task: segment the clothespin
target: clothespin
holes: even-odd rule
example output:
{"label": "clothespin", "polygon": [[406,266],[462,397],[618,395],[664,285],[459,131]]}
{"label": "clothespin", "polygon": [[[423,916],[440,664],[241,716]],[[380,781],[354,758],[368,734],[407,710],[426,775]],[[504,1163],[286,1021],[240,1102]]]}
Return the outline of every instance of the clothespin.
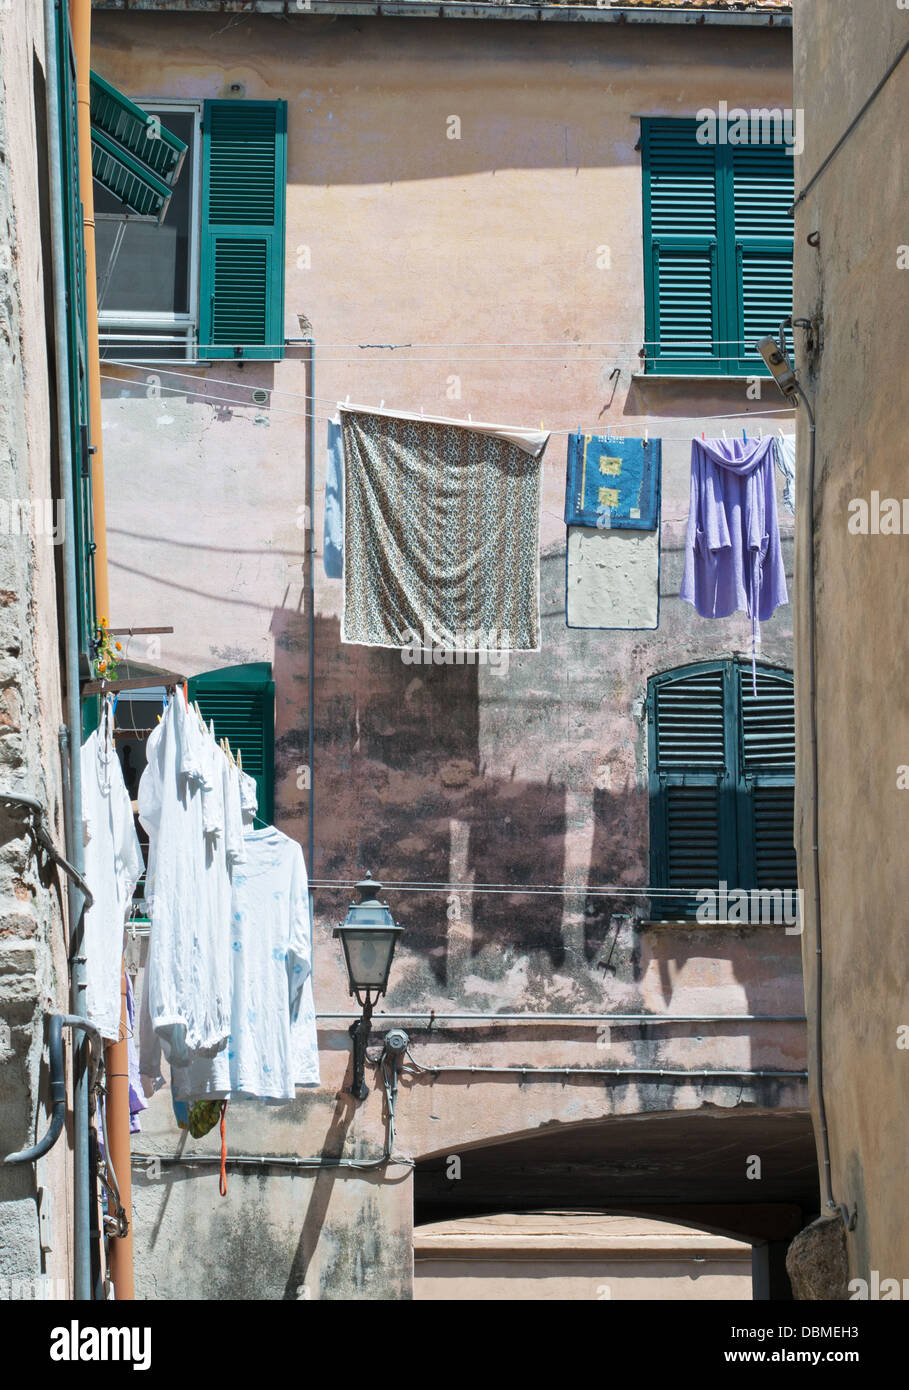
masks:
{"label": "clothespin", "polygon": [[648,430],[646,426],[643,431],[643,442],[645,446],[648,444]]}
{"label": "clothespin", "polygon": [[742,433],[743,437],[743,441],[747,442],[747,438],[746,429],[743,427]]}
{"label": "clothespin", "polygon": [[724,428],[722,431],[724,442],[728,442],[727,438],[727,434]]}
{"label": "clothespin", "polygon": [[705,439],[705,433],[703,430],[701,436],[703,442]]}
{"label": "clothespin", "polygon": [[350,401],[350,397],[349,392],[346,396],[345,401],[345,405],[349,405]]}
{"label": "clothespin", "polygon": [[384,400],[383,398],[380,402],[380,409],[383,409],[385,404]]}
{"label": "clothespin", "polygon": [[543,421],[541,419],[540,426],[540,432],[545,432],[545,426]]}
{"label": "clothespin", "polygon": [[763,442],[763,430],[762,426],[759,426],[759,440]]}
{"label": "clothespin", "polygon": [[471,422],[472,422],[472,416],[469,412],[468,414],[468,421]]}
{"label": "clothespin", "polygon": [[241,773],[243,769],[242,758],[242,750],[238,748],[236,756],[236,764]]}

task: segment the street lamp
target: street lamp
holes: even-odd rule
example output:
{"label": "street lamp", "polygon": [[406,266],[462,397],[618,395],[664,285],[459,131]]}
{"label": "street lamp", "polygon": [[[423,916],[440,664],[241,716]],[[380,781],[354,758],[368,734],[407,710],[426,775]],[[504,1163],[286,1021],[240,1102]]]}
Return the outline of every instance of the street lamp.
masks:
{"label": "street lamp", "polygon": [[360,901],[351,903],[345,921],[334,929],[333,936],[342,942],[349,982],[349,993],[355,997],[363,1010],[362,1016],[351,1025],[350,1034],[353,1040],[353,1080],[349,1091],[357,1100],[364,1100],[369,1094],[364,1079],[367,1047],[374,1004],[385,993],[397,940],[404,928],[395,924],[388,906],[377,898],[383,886],[368,873],[355,887]]}

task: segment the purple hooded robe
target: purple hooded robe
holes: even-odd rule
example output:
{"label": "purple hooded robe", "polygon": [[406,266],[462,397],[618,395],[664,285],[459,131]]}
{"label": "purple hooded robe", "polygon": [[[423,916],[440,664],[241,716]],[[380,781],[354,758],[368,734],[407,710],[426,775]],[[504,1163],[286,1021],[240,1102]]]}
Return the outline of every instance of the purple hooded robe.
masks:
{"label": "purple hooded robe", "polygon": [[693,440],[692,447],[689,512],[684,571],[679,597],[693,604],[702,617],[723,618],[740,609],[752,619],[752,650],[757,622],[769,620],[776,607],[789,602],[780,542],[776,499],[773,437],[762,440]]}

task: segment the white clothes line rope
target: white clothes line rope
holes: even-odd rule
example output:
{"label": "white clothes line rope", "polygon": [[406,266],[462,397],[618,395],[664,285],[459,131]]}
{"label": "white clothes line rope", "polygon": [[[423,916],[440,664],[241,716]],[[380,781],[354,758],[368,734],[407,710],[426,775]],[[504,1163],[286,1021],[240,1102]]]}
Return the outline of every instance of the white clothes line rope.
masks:
{"label": "white clothes line rope", "polygon": [[[633,899],[690,897],[704,891],[719,892],[709,885],[707,890],[688,886],[669,887],[604,885],[529,885],[523,884],[501,885],[429,882],[423,883],[382,881],[382,892],[395,892],[531,896],[535,895],[566,896],[582,894],[586,897],[628,897]],[[357,882],[353,880],[326,880],[314,878],[309,881],[313,889],[350,891],[356,888]],[[727,889],[727,898],[730,902],[736,899],[738,892],[763,891]],[[764,892],[796,892],[794,889],[763,890]]]}
{"label": "white clothes line rope", "polygon": [[[227,404],[239,409],[268,409],[300,418],[327,421],[333,418],[334,412],[301,411],[273,405],[269,402],[267,406],[251,401],[236,400],[185,387],[158,385],[155,390],[182,396],[196,396],[201,403]],[[580,432],[600,436],[608,431],[609,436],[617,436],[619,431],[630,432],[636,437],[643,425],[600,425],[551,428],[543,427],[542,432],[551,435],[569,435]],[[790,407],[773,410],[758,410],[701,417],[673,417],[695,420],[700,424],[709,424],[715,421],[750,419],[763,420],[769,416],[786,415],[790,420],[794,416]],[[667,435],[655,432],[648,427],[653,436],[667,442],[691,442],[697,431],[679,435]],[[101,372],[102,379],[123,385],[131,385],[120,377]],[[269,388],[245,387],[241,385],[238,389],[255,390]],[[512,426],[509,428],[526,428],[526,426]],[[327,398],[313,398],[320,401]]]}

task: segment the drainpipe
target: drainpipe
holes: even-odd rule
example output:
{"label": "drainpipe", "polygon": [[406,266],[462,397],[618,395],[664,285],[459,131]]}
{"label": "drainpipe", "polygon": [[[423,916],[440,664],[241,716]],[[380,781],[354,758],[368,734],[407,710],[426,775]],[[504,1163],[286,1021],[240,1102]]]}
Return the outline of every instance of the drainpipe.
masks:
{"label": "drainpipe", "polygon": [[[66,297],[64,201],[60,136],[61,107],[58,75],[57,8],[62,0],[44,0],[45,61],[53,300],[53,316],[59,468],[65,523],[63,551],[65,705],[68,724],[61,727],[60,740],[66,787],[64,802],[64,831],[67,858],[80,874],[84,867],[83,839],[81,833],[81,767],[78,755],[81,741],[75,511]],[[74,1048],[73,1078],[74,1202],[74,1298],[83,1302],[91,1299],[89,1180],[89,1083],[85,1042]],[[75,1015],[86,1016],[86,978],[84,954],[84,896],[69,875],[67,885],[72,1008]]]}
{"label": "drainpipe", "polygon": [[[70,0],[70,14],[76,65],[79,160],[79,189],[82,205],[84,235],[86,319],[92,455],[91,460],[95,590],[97,611],[101,616],[110,614],[103,458],[100,360],[99,351],[90,103],[91,41],[91,0]],[[110,1162],[115,1172],[125,1174],[120,1193],[126,1220],[126,1235],[110,1239],[111,1276],[117,1302],[134,1299],[128,1083],[128,1056],[125,979],[121,968],[121,1018],[118,1041],[105,1046],[105,1063],[109,1084],[106,1099]]]}
{"label": "drainpipe", "polygon": [[90,110],[91,0],[70,0],[70,15],[76,64],[79,161],[79,192],[82,204],[85,254],[85,286],[88,370],[90,395],[91,442],[94,449],[91,459],[95,587],[97,611],[101,615],[110,616],[108,576],[105,497],[101,419],[101,386],[98,327],[95,235]]}
{"label": "drainpipe", "polygon": [[[311,339],[307,342],[308,354],[308,405],[306,426],[307,438],[307,463],[308,471],[307,488],[309,519],[309,606],[308,649],[308,759],[309,781],[308,847],[308,872],[311,880],[314,875],[314,694],[315,624],[314,608],[315,596],[314,457],[315,366],[314,353],[315,342]],[[310,923],[314,924],[313,909],[313,893],[310,889]]]}

